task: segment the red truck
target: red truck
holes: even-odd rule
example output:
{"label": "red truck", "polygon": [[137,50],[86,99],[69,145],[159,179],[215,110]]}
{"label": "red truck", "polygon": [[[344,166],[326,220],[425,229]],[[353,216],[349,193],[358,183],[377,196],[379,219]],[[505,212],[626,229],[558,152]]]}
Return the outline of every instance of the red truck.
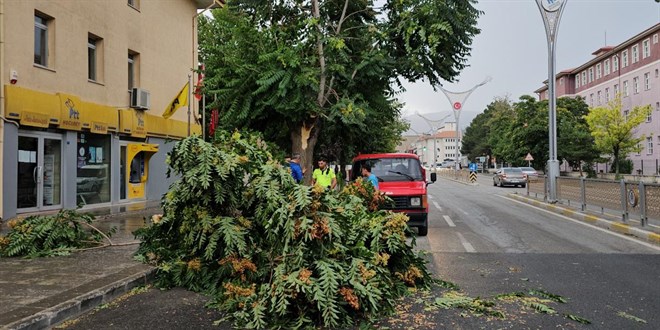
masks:
{"label": "red truck", "polygon": [[403,153],[385,153],[381,154],[361,154],[354,158],[349,179],[354,180],[361,176],[362,165],[366,163],[370,165],[379,182],[379,189],[394,201],[394,204],[385,207],[393,211],[406,213],[409,217],[408,226],[417,227],[419,236],[426,236],[428,232],[428,203],[427,186],[436,181],[436,173],[430,173],[430,183],[426,179],[426,171],[421,165],[419,159],[415,154]]}

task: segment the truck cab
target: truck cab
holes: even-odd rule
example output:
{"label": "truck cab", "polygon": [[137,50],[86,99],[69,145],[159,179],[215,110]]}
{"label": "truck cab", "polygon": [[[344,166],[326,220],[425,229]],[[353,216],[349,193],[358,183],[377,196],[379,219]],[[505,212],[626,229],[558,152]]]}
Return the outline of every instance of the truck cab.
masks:
{"label": "truck cab", "polygon": [[417,227],[419,236],[426,236],[428,232],[428,209],[427,186],[436,181],[436,173],[431,173],[429,183],[426,179],[426,170],[422,167],[419,159],[415,154],[403,153],[384,153],[382,154],[361,154],[354,158],[350,174],[350,180],[355,180],[361,176],[361,169],[363,164],[370,164],[372,173],[378,178],[380,191],[393,200],[394,203],[384,207],[395,212],[402,212],[407,214],[409,218],[408,226]]}

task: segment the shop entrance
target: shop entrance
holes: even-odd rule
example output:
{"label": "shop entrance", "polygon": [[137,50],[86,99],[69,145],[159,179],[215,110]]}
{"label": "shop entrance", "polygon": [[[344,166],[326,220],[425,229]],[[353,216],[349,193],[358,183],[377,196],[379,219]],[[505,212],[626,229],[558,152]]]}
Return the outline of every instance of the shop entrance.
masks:
{"label": "shop entrance", "polygon": [[19,132],[18,143],[18,161],[17,166],[18,170],[17,185],[17,212],[22,213],[61,208],[62,184],[62,137],[56,134]]}

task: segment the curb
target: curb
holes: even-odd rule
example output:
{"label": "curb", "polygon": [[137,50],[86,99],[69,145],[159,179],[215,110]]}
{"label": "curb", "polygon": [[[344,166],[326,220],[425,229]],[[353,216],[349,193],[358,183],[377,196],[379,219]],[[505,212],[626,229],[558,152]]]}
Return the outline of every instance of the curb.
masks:
{"label": "curb", "polygon": [[516,194],[508,194],[507,196],[518,201],[528,204],[559,214],[566,216],[573,219],[587,223],[622,234],[632,236],[653,244],[660,245],[660,234],[652,231],[646,230],[627,224],[608,220],[560,206],[545,203],[540,201]]}
{"label": "curb", "polygon": [[[119,276],[121,278],[101,287],[79,295],[74,298],[62,302],[31,315],[2,326],[2,330],[45,329],[49,329],[58,324],[69,319],[80,315],[93,309],[102,304],[107,303],[136,287],[145,285],[152,282],[155,276],[155,268],[139,264],[114,274],[110,277]],[[34,305],[47,304],[47,301],[35,302]],[[47,298],[43,300],[51,299]]]}

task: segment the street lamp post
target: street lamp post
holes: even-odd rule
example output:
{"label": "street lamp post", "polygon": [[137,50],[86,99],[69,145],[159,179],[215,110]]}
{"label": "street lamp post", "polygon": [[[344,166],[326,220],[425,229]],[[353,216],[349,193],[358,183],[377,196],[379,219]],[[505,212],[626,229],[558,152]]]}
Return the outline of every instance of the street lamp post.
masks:
{"label": "street lamp post", "polygon": [[484,81],[476,85],[469,90],[461,92],[452,92],[440,87],[439,88],[445,95],[449,101],[452,107],[454,116],[456,121],[456,131],[455,152],[456,160],[454,166],[455,170],[458,170],[460,168],[459,157],[459,140],[460,136],[459,131],[459,125],[460,113],[467,99],[473,91],[491,81],[493,79],[490,77],[486,77]]}
{"label": "street lamp post", "polygon": [[[446,116],[439,120],[432,120],[427,118],[420,114],[421,113],[416,112],[416,114],[427,122],[427,123],[431,128],[431,132],[432,132],[431,136],[433,139],[433,172],[435,172],[437,168],[437,156],[436,135],[437,131],[444,122],[451,114],[446,115]],[[435,123],[434,122],[438,124],[435,126],[431,123]]]}
{"label": "street lamp post", "polygon": [[549,184],[548,201],[551,203],[557,203],[557,183],[556,181],[560,171],[559,164],[557,157],[557,140],[556,117],[556,105],[555,72],[556,38],[561,16],[565,7],[567,0],[536,0],[539,9],[543,19],[546,32],[548,48],[548,70],[549,128],[549,159],[547,165],[548,171],[547,175]]}

